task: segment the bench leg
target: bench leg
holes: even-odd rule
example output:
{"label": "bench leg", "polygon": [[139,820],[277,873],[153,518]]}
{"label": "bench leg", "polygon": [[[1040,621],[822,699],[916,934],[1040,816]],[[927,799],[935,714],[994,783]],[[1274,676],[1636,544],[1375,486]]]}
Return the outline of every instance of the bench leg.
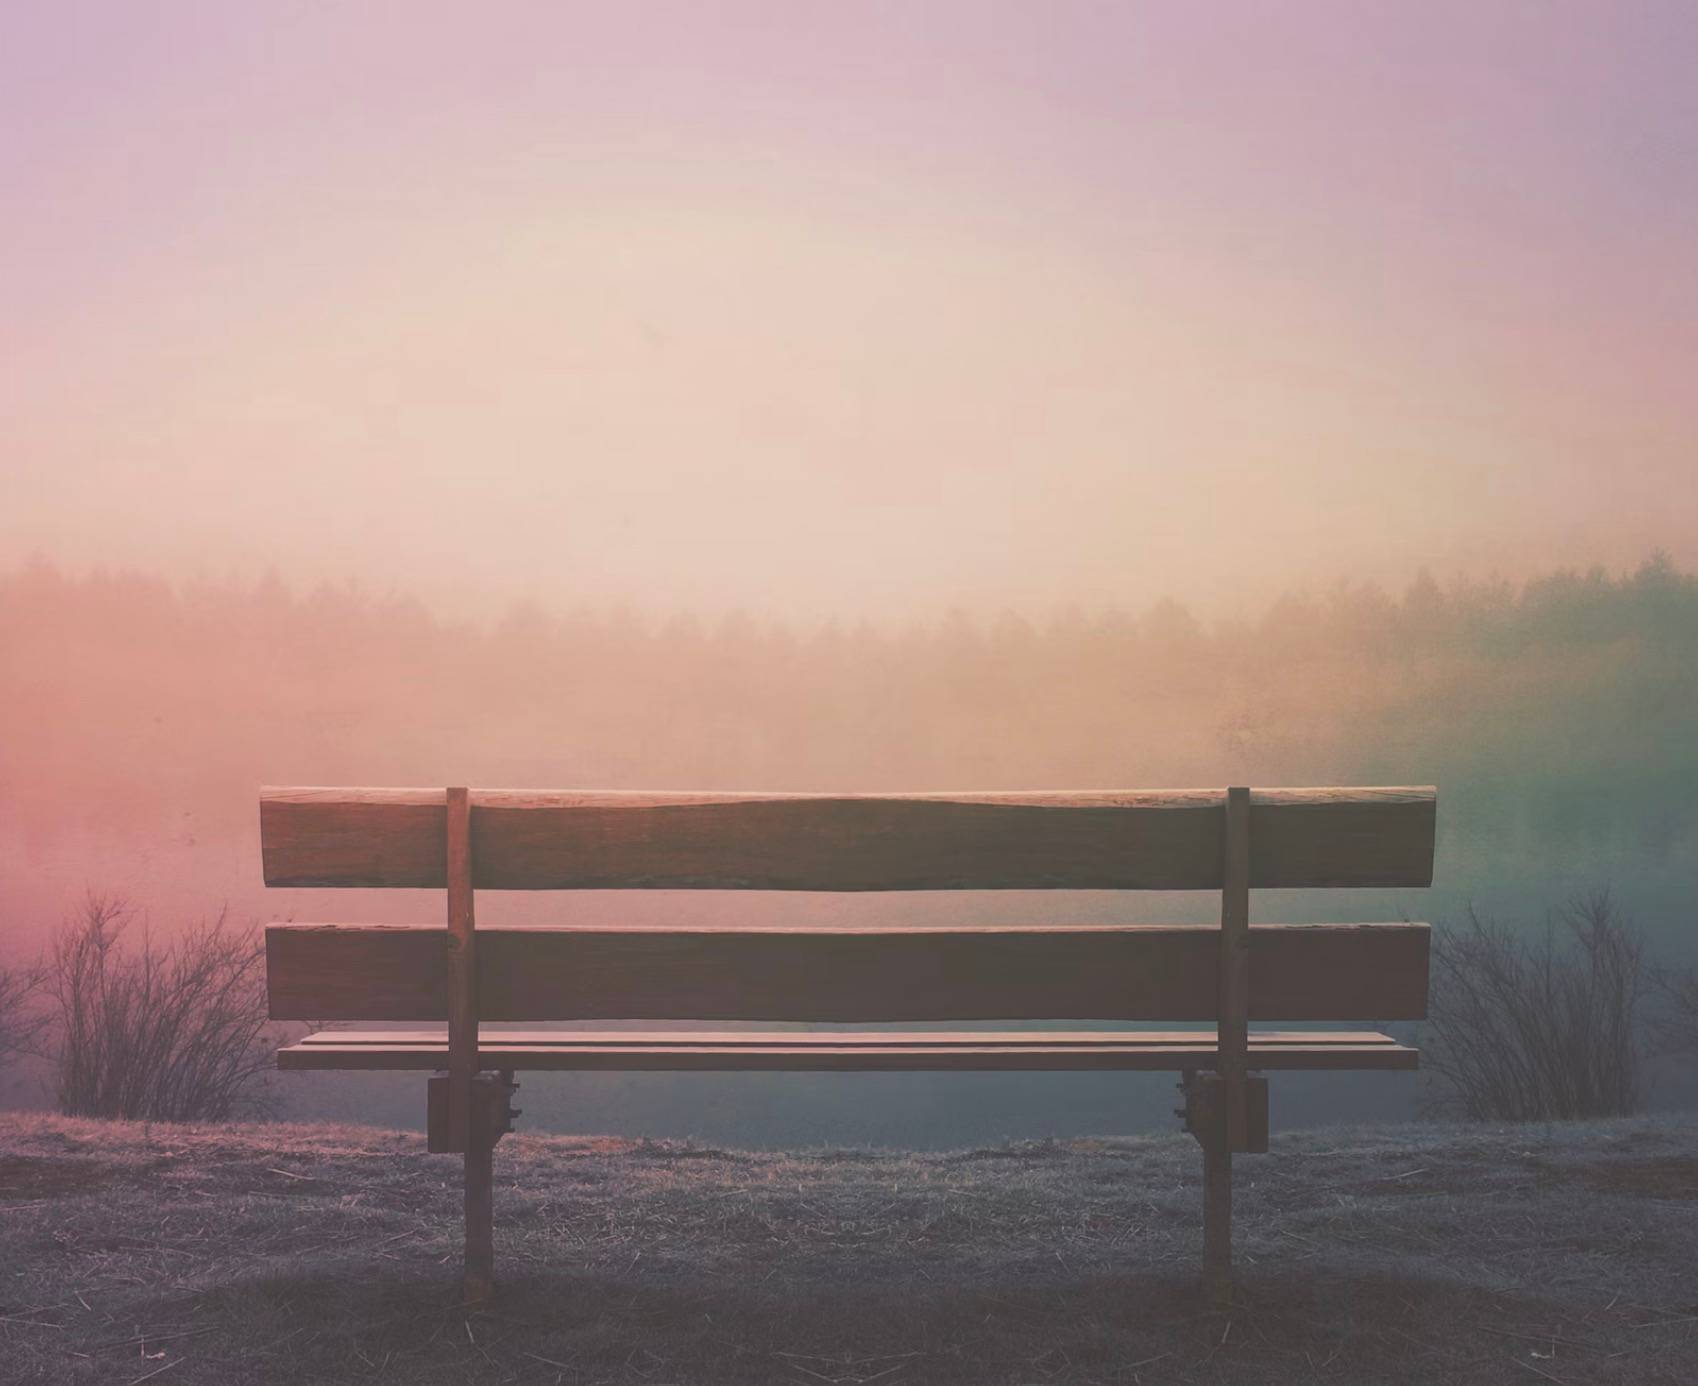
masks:
{"label": "bench leg", "polygon": [[487,1120],[477,1118],[484,1103],[474,1105],[474,1116],[464,1156],[464,1194],[465,1240],[463,1300],[469,1304],[485,1302],[493,1294],[493,1181],[492,1158],[495,1139]]}
{"label": "bench leg", "polygon": [[1203,1259],[1205,1288],[1214,1304],[1221,1307],[1230,1305],[1232,1298],[1231,1218],[1232,1214],[1232,1153],[1224,1140],[1215,1139],[1203,1143],[1204,1242]]}

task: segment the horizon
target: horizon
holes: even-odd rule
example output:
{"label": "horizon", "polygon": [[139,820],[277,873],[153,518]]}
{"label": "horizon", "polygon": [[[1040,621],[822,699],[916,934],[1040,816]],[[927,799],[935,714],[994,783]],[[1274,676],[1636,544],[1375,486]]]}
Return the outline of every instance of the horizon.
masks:
{"label": "horizon", "polygon": [[533,617],[627,622],[657,636],[682,623],[706,631],[749,620],[758,628],[806,639],[832,632],[869,631],[879,638],[960,621],[988,630],[1010,617],[1038,631],[1078,621],[1139,620],[1170,609],[1194,620],[1205,636],[1227,636],[1243,625],[1268,621],[1283,606],[1379,597],[1395,604],[1427,591],[1449,600],[1469,600],[1494,590],[1520,603],[1550,584],[1569,580],[1618,587],[1658,572],[1689,580],[1698,574],[1698,564],[1685,568],[1660,546],[1615,567],[1599,561],[1547,564],[1514,574],[1501,570],[1436,572],[1423,563],[1401,582],[1339,573],[1264,591],[1245,590],[1210,606],[1172,590],[1140,596],[1108,596],[1093,604],[1070,599],[1041,606],[952,604],[897,613],[834,611],[791,613],[740,606],[704,607],[647,605],[615,594],[597,602],[569,593],[489,594],[488,602],[469,605],[443,593],[372,584],[358,575],[290,577],[269,566],[255,573],[231,564],[218,574],[202,571],[185,574],[134,564],[64,563],[39,550],[0,564],[0,581],[44,570],[53,580],[78,583],[133,581],[164,584],[178,602],[200,589],[248,595],[271,590],[297,606],[327,595],[375,608],[417,605],[434,624],[472,626],[486,635],[512,620]]}

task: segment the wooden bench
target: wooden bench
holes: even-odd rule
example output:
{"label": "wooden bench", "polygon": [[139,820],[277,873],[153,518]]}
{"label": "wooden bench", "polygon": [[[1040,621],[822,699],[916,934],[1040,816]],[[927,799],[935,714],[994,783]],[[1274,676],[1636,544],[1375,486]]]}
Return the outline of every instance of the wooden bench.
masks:
{"label": "wooden bench", "polygon": [[[429,1083],[429,1149],[464,1154],[466,1299],[481,1300],[493,1287],[491,1150],[509,1124],[517,1070],[1168,1070],[1183,1073],[1181,1115],[1203,1148],[1205,1279],[1216,1298],[1229,1297],[1232,1154],[1267,1150],[1267,1070],[1414,1069],[1418,1053],[1381,1032],[1289,1027],[1425,1017],[1429,928],[1424,923],[1249,925],[1251,887],[1423,887],[1431,883],[1436,797],[1431,787],[1070,793],[1065,792],[875,796],[272,788],[261,792],[261,844],[267,885],[446,889],[447,926],[286,923],[267,928],[269,1011],[278,1020],[447,1023],[437,1030],[323,1029],[279,1051],[281,1069],[441,1070]],[[474,928],[473,890],[638,888],[826,891],[976,889],[1212,890],[1221,892],[1221,924],[850,928]],[[554,1030],[479,1034],[479,1021],[849,1022],[867,1026],[955,1022],[1079,1022],[1076,1029]],[[1103,1023],[1214,1022],[1214,1029],[1127,1030]]]}

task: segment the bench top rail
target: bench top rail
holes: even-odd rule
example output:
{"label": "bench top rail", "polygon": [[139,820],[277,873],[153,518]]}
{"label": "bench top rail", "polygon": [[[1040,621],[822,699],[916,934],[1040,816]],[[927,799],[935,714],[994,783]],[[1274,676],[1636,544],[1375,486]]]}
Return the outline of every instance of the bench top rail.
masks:
{"label": "bench top rail", "polygon": [[[661,888],[847,891],[962,889],[1220,889],[1223,885],[1224,790],[1202,790],[856,795],[473,790],[469,799],[473,887],[484,889]],[[1425,887],[1432,882],[1436,793],[1432,787],[1261,789],[1250,794],[1250,887]],[[264,878],[269,886],[443,888],[446,884],[446,803],[442,789],[266,788],[259,800]]]}

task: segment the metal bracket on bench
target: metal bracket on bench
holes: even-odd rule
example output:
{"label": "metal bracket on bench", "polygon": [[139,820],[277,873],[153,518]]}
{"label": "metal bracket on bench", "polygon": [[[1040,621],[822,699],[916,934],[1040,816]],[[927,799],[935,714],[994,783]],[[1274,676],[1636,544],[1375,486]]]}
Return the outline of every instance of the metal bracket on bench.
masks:
{"label": "metal bracket on bench", "polygon": [[[1174,1109],[1190,1133],[1206,1148],[1218,1144],[1225,1148],[1228,1130],[1225,1104],[1228,1085],[1220,1074],[1187,1070],[1178,1086],[1185,1105]],[[1236,1153],[1266,1153],[1268,1149],[1269,1113],[1267,1077],[1251,1074],[1243,1079],[1245,1100],[1244,1143],[1236,1148]]]}
{"label": "metal bracket on bench", "polygon": [[[512,1097],[520,1085],[508,1070],[499,1073],[484,1071],[473,1076],[472,1085],[471,1129],[492,1146],[505,1134],[510,1133],[523,1110],[512,1105]],[[427,1149],[432,1153],[458,1153],[462,1148],[454,1143],[450,1129],[449,1110],[450,1074],[443,1072],[429,1077],[427,1089]]]}

